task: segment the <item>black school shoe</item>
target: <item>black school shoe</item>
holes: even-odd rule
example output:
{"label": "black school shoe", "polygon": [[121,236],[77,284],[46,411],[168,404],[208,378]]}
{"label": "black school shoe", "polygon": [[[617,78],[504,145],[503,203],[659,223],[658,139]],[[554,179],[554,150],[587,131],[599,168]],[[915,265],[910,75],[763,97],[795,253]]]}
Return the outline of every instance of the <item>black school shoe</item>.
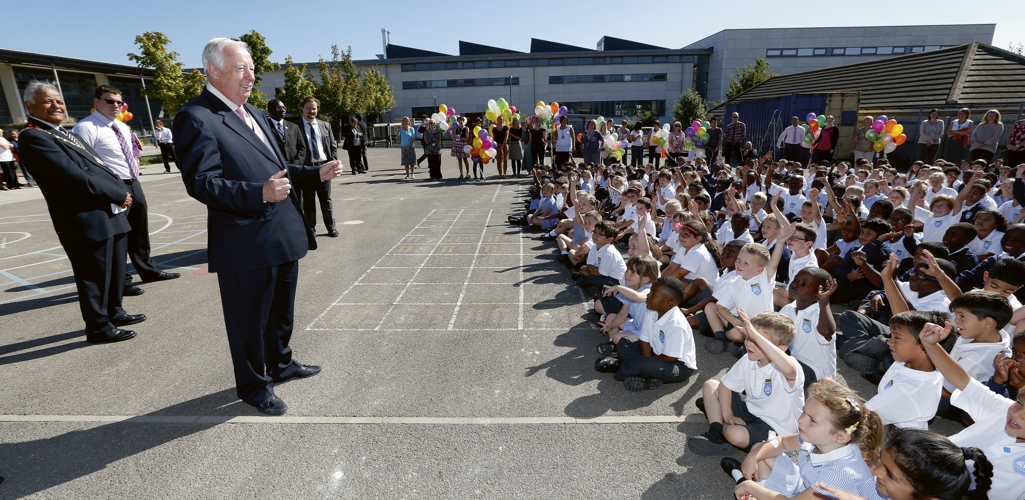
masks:
{"label": "black school shoe", "polygon": [[616,348],[616,344],[612,342],[606,342],[597,346],[597,351],[601,356],[606,357],[613,357],[618,358],[618,354]]}
{"label": "black school shoe", "polygon": [[720,461],[720,465],[723,471],[733,480],[738,484],[739,484],[747,479],[743,477],[737,481],[734,477],[732,473],[734,470],[741,471],[741,462],[732,457],[723,457]]}
{"label": "black school shoe", "polygon": [[613,373],[617,372],[622,364],[622,360],[618,358],[608,357],[603,357],[596,360],[595,365],[595,370],[604,373]]}
{"label": "black school shoe", "polygon": [[705,349],[709,352],[713,354],[720,354],[726,351],[727,347],[731,342],[727,339],[712,338],[706,341],[704,345]]}
{"label": "black school shoe", "polygon": [[689,438],[687,442],[688,448],[693,452],[699,455],[706,456],[721,456],[729,454],[733,448],[722,435],[712,431],[709,431],[697,436]]}
{"label": "black school shoe", "polygon": [[639,392],[657,389],[662,385],[662,381],[654,378],[640,377],[627,377],[624,381],[624,385],[626,389],[632,392]]}

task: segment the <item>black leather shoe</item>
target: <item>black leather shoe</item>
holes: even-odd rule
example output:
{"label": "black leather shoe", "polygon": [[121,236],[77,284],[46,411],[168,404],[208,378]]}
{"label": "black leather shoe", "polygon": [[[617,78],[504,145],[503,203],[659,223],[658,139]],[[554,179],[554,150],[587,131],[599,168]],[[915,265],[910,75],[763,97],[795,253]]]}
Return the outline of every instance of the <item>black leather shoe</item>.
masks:
{"label": "black leather shoe", "polygon": [[135,324],[143,322],[147,319],[144,314],[140,314],[132,315],[126,314],[124,317],[120,318],[111,319],[110,322],[117,327],[121,327]]}
{"label": "black leather shoe", "polygon": [[327,234],[330,237],[334,238],[339,236],[339,232],[335,229],[330,229]]}
{"label": "black leather shoe", "polygon": [[272,380],[276,383],[281,383],[292,379],[301,378],[308,378],[320,373],[322,367],[314,365],[300,365],[300,369],[295,373],[289,377],[285,378],[280,378],[272,377]]}
{"label": "black leather shoe", "polygon": [[156,275],[145,278],[142,280],[144,283],[148,283],[176,279],[180,277],[180,273],[175,273],[160,271]]}
{"label": "black leather shoe", "polygon": [[282,400],[276,396],[270,396],[268,399],[260,403],[253,405],[256,409],[256,410],[262,414],[270,416],[279,416],[285,414],[288,409],[287,404]]}
{"label": "black leather shoe", "polygon": [[124,287],[123,292],[123,296],[138,296],[143,294],[144,290],[140,287],[133,285],[129,284]]}
{"label": "black leather shoe", "polygon": [[129,330],[124,330],[119,328],[115,328],[107,333],[86,334],[87,342],[91,344],[98,344],[119,342],[129,340],[136,336],[136,332]]}

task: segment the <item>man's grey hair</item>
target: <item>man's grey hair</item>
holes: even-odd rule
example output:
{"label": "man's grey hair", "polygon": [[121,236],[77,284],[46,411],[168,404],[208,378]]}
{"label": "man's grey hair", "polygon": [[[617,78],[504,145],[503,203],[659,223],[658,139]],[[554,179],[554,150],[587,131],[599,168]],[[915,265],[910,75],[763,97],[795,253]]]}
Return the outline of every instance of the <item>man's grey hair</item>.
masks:
{"label": "man's grey hair", "polygon": [[28,104],[36,104],[36,96],[39,92],[46,91],[51,91],[60,94],[60,91],[58,87],[48,81],[31,81],[25,89],[23,96],[23,101]]}
{"label": "man's grey hair", "polygon": [[244,42],[222,37],[218,37],[210,40],[206,45],[202,54],[203,72],[207,72],[210,65],[215,66],[219,71],[224,71],[225,62],[224,51],[227,48],[232,46],[239,47],[247,52],[251,52],[249,46]]}

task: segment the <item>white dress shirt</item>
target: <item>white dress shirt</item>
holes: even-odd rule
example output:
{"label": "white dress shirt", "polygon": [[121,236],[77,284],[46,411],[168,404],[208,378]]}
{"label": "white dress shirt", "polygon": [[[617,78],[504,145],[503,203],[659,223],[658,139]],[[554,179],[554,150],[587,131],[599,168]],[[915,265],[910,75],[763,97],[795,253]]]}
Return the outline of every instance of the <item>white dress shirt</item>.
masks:
{"label": "white dress shirt", "polygon": [[307,142],[310,146],[311,152],[311,161],[316,162],[322,162],[327,161],[326,153],[324,150],[323,133],[322,129],[315,130],[317,143],[315,145],[311,132],[311,127],[316,127],[319,120],[315,119],[311,122],[304,119],[303,124],[304,133],[306,134]]}
{"label": "white dress shirt", "polygon": [[803,128],[799,126],[788,126],[779,137],[777,141],[777,148],[785,144],[794,144],[801,145],[804,139],[805,133]]}
{"label": "white dress shirt", "polygon": [[130,141],[131,131],[129,127],[123,123],[116,120],[110,120],[97,112],[93,112],[92,114],[78,122],[72,131],[81,138],[83,142],[94,150],[112,172],[124,180],[129,180],[133,178],[130,166],[119,141],[111,127],[118,127],[126,142]]}
{"label": "white dress shirt", "polygon": [[255,120],[244,107],[234,103],[211,85],[208,84],[206,87],[210,92],[224,103],[234,113],[238,116],[236,110],[241,108],[245,116],[245,123],[257,136],[269,151],[273,154],[274,150],[268,139],[264,134],[261,128],[257,125]]}
{"label": "white dress shirt", "polygon": [[173,142],[173,137],[172,133],[170,129],[166,127],[156,131],[155,136],[158,143],[165,144],[163,143],[170,144]]}

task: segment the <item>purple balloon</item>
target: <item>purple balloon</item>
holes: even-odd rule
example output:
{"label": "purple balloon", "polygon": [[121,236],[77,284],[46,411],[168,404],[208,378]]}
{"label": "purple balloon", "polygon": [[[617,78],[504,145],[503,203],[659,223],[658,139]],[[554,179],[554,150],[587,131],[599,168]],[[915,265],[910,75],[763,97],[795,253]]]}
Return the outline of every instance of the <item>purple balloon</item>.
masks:
{"label": "purple balloon", "polygon": [[620,148],[626,148],[629,144],[626,140],[623,140],[619,141]]}
{"label": "purple balloon", "polygon": [[698,139],[694,141],[694,144],[696,148],[703,148],[704,146],[704,141]]}
{"label": "purple balloon", "polygon": [[483,141],[487,139],[488,139],[489,135],[486,130],[482,129],[481,129],[478,135],[478,139],[479,138]]}
{"label": "purple balloon", "polygon": [[876,121],[880,121],[884,123],[884,124],[889,120],[887,116],[885,115],[881,115],[876,118]]}
{"label": "purple balloon", "polygon": [[562,115],[566,115],[568,112],[567,108],[565,106],[561,106],[559,109],[559,114]]}
{"label": "purple balloon", "polygon": [[694,128],[690,127],[688,127],[685,131],[685,136],[689,138],[694,136],[696,132]]}
{"label": "purple balloon", "polygon": [[810,122],[815,119],[816,119],[817,115],[814,114],[816,113],[808,113],[808,114],[806,117],[806,122]]}

